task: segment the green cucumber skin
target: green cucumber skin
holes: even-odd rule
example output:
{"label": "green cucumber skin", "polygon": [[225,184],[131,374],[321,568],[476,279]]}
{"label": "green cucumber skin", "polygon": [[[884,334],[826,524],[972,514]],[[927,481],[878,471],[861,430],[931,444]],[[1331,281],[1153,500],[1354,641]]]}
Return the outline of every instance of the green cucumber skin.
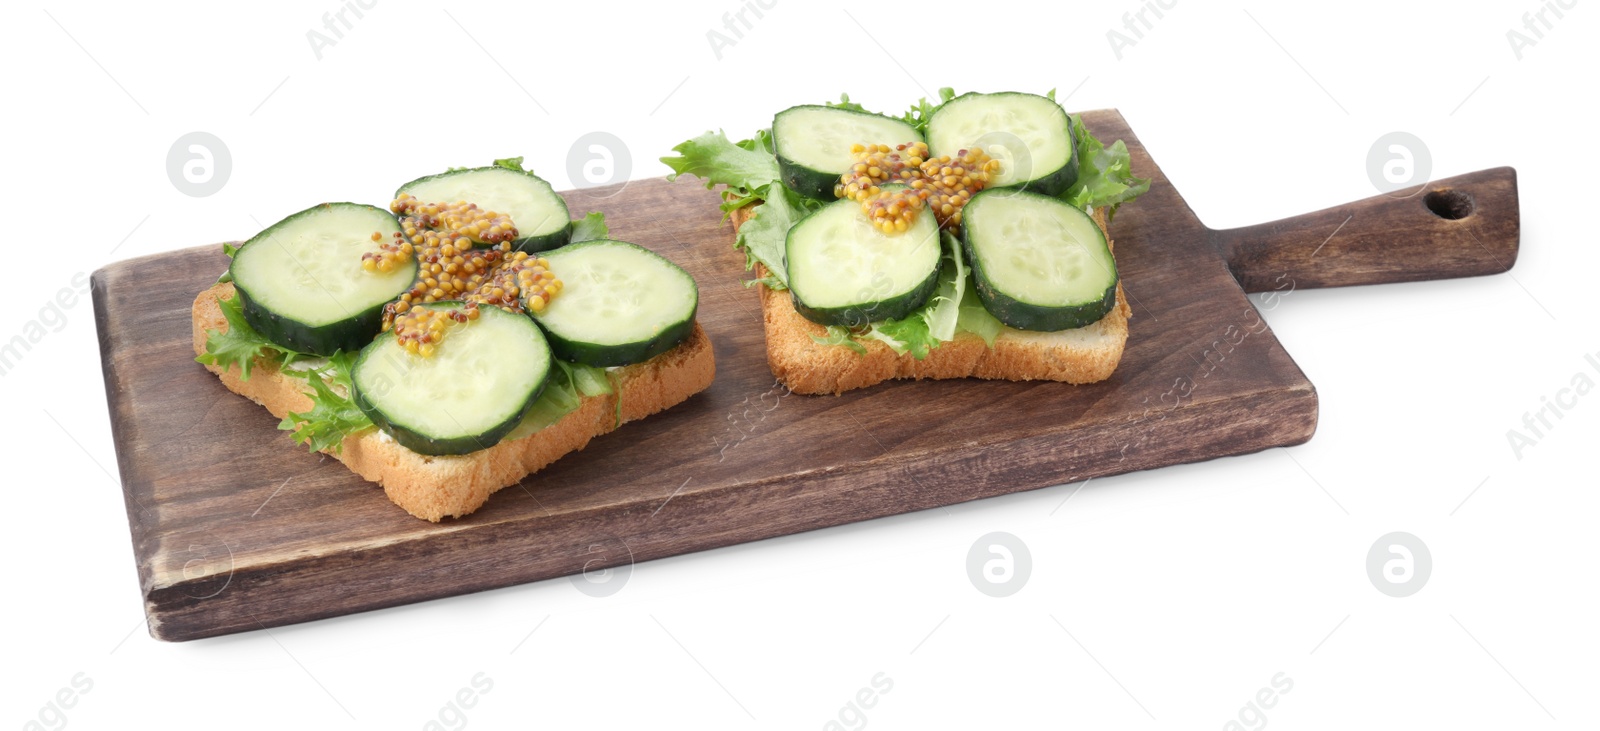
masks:
{"label": "green cucumber skin", "polygon": [[1065,166],[1046,175],[1009,187],[1052,197],[1057,197],[1063,194],[1076,183],[1079,172],[1079,162],[1075,132],[1070,115],[1068,115],[1066,125],[1070,151],[1069,158]]}
{"label": "green cucumber skin", "polygon": [[842,174],[832,174],[807,168],[792,162],[781,155],[777,157],[781,182],[787,188],[795,193],[808,198],[827,201],[836,200],[835,189]]}
{"label": "green cucumber skin", "polygon": [[380,304],[347,319],[319,327],[313,327],[270,311],[256,304],[246,290],[235,286],[246,322],[267,340],[295,351],[324,357],[333,355],[337,351],[356,352],[368,345],[381,330],[384,304]]}
{"label": "green cucumber skin", "polygon": [[[1104,318],[1115,307],[1117,286],[1114,282],[1101,299],[1081,305],[1056,308],[1033,305],[1016,300],[993,289],[986,278],[980,272],[979,265],[973,264],[973,272],[979,298],[984,307],[1004,325],[1020,330],[1052,332],[1073,329],[1090,325]],[[964,249],[969,258],[973,256],[970,246],[963,242]]]}
{"label": "green cucumber skin", "polygon": [[[601,345],[572,340],[562,337],[542,323],[537,315],[531,316],[543,332],[555,358],[594,367],[614,367],[640,363],[670,350],[688,339],[694,330],[698,308],[698,282],[677,264],[655,252],[632,243],[615,239],[603,238],[579,242],[572,247],[603,246],[620,243],[637,248],[656,257],[684,273],[694,290],[695,304],[685,319],[662,329],[655,335],[645,340],[615,345]],[[525,311],[529,311],[526,294],[521,299]],[[552,261],[552,269],[558,268],[559,264]]]}
{"label": "green cucumber skin", "polygon": [[872,322],[902,318],[922,308],[937,290],[939,269],[935,268],[926,279],[904,295],[861,305],[827,308],[817,308],[806,305],[794,289],[789,290],[792,302],[797,312],[810,321],[827,326],[859,327]]}
{"label": "green cucumber skin", "polygon": [[[782,154],[780,141],[775,138],[773,147],[778,161],[780,180],[787,189],[808,198],[826,201],[836,200],[835,189],[845,171],[830,173],[809,168],[789,160]],[[800,105],[783,110],[775,115],[772,129],[776,131],[778,118],[793,110],[807,108],[822,108],[827,105]],[[923,136],[913,133],[911,139],[901,140],[873,140],[872,142],[894,145],[911,142],[923,142]],[[887,119],[893,121],[902,121],[886,115],[838,108],[839,112]],[[861,140],[863,144],[869,141]]]}
{"label": "green cucumber skin", "polygon": [[554,357],[570,362],[597,367],[614,367],[640,363],[671,350],[689,338],[695,327],[695,312],[691,311],[689,318],[666,328],[650,339],[621,345],[598,345],[568,340],[545,328],[544,332]]}
{"label": "green cucumber skin", "polygon": [[419,454],[430,456],[466,455],[494,446],[520,423],[548,383],[549,377],[546,373],[546,377],[534,391],[532,396],[514,417],[486,432],[473,436],[445,439],[428,436],[389,419],[384,413],[369,402],[359,388],[354,388],[356,405],[370,420],[402,446]]}
{"label": "green cucumber skin", "polygon": [[[1006,187],[1013,189],[1055,197],[1062,195],[1076,183],[1079,172],[1078,151],[1073,143],[1067,165],[1047,175],[1029,181]],[[1072,134],[1070,117],[1068,123],[1068,135]]]}
{"label": "green cucumber skin", "polygon": [[[978,257],[972,242],[971,226],[962,226],[960,238],[980,300],[984,307],[1004,325],[1021,330],[1053,332],[1087,326],[1105,317],[1115,305],[1120,274],[1112,263],[1112,282],[1101,298],[1082,304],[1058,307],[1040,306],[1020,301],[995,289],[984,272],[982,261]],[[1105,244],[1102,230],[1100,243]]]}
{"label": "green cucumber skin", "polygon": [[[532,254],[556,249],[569,244],[573,225],[570,219],[570,210],[566,208],[565,201],[558,193],[556,198],[562,201],[563,214],[569,219],[563,228],[545,235],[521,237],[512,242],[512,249]],[[409,181],[398,188],[393,197],[397,198],[413,186],[431,180],[460,174],[503,169],[512,172],[520,172],[506,168],[499,168],[495,166],[487,166],[451,171],[425,176]],[[519,171],[523,174],[549,186],[548,182],[531,172]],[[479,244],[475,246],[486,246]]]}
{"label": "green cucumber skin", "polygon": [[[1005,189],[1023,190],[1053,197],[1063,194],[1077,181],[1079,170],[1079,163],[1075,132],[1071,117],[1063,108],[1063,114],[1066,119],[1066,133],[1070,152],[1068,160],[1063,167],[1032,179],[1005,187]],[[1038,96],[1021,92],[1000,92],[992,93],[968,92],[952,99],[951,103],[966,96],[996,96],[1007,95]],[[951,154],[939,151],[929,151],[932,155]],[[929,121],[930,127],[938,113],[937,109]]]}
{"label": "green cucumber skin", "polygon": [[570,219],[565,227],[559,230],[543,236],[525,237],[518,238],[512,242],[512,250],[525,252],[531,255],[560,248],[569,244],[573,225]]}
{"label": "green cucumber skin", "polygon": [[[362,351],[352,371],[351,386],[352,396],[358,408],[378,427],[403,447],[427,456],[443,456],[464,455],[492,447],[519,424],[547,386],[553,365],[547,369],[545,376],[533,390],[529,398],[515,414],[505,422],[477,435],[447,439],[429,436],[394,421],[369,401],[358,385],[354,376],[370,353],[376,352],[379,342],[396,337],[392,331],[376,339]],[[458,306],[461,302],[447,301],[435,305]]]}
{"label": "green cucumber skin", "polygon": [[[337,351],[356,352],[366,346],[381,330],[383,303],[345,319],[319,327],[314,327],[274,313],[255,303],[232,269],[239,258],[236,252],[234,260],[230,262],[228,274],[234,285],[246,322],[270,342],[304,353],[325,357],[333,355]],[[287,217],[264,230],[240,246],[240,252],[247,245],[304,215],[320,211],[329,206],[359,206],[365,208],[375,207],[352,203],[328,203],[318,205]],[[413,270],[413,286],[420,268],[414,256],[409,264]]]}
{"label": "green cucumber skin", "polygon": [[[793,307],[805,318],[813,322],[827,326],[860,327],[872,322],[902,318],[923,307],[937,289],[940,266],[935,266],[928,278],[903,295],[860,305],[826,308],[808,306],[792,286],[789,291]],[[789,260],[789,236],[802,224],[803,220],[791,226],[785,242],[785,261]],[[893,190],[906,187],[900,184],[891,183],[883,186],[883,190]],[[823,208],[806,215],[820,214]],[[921,215],[932,215],[925,210]]]}

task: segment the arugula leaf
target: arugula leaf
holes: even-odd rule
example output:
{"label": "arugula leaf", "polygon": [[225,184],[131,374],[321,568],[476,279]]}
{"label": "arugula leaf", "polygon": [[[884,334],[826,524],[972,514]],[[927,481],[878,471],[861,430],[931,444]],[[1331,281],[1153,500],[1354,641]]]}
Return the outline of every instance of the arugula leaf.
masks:
{"label": "arugula leaf", "polygon": [[232,299],[218,299],[220,309],[228,324],[228,331],[208,330],[206,352],[196,357],[195,361],[204,364],[221,366],[224,370],[236,364],[241,370],[241,380],[248,380],[253,363],[257,357],[300,356],[301,354],[268,341],[256,331],[245,321],[239,297],[237,293]]}
{"label": "arugula leaf", "polygon": [[[278,425],[279,430],[290,431],[295,442],[308,444],[309,450],[313,452],[328,450],[337,453],[342,450],[342,441],[346,436],[374,427],[372,423],[352,399],[351,372],[358,354],[340,351],[329,357],[326,365],[306,372],[306,379],[313,391],[309,396],[313,403],[312,411],[301,413],[290,412]],[[343,391],[336,391],[332,386],[337,386]]]}
{"label": "arugula leaf", "polygon": [[597,239],[606,239],[610,233],[605,220],[605,215],[601,212],[590,212],[582,218],[574,221],[571,233],[571,243]]}
{"label": "arugula leaf", "polygon": [[867,349],[854,339],[850,330],[842,326],[827,326],[826,336],[811,336],[814,342],[824,345],[844,346],[861,355],[867,355]]}
{"label": "arugula leaf", "polygon": [[1078,208],[1107,207],[1109,221],[1122,203],[1130,201],[1149,190],[1151,180],[1133,176],[1131,169],[1131,156],[1122,140],[1117,140],[1107,149],[1083,124],[1081,115],[1072,115],[1079,166],[1078,180],[1060,197]]}
{"label": "arugula leaf", "polygon": [[229,258],[233,258],[242,247],[243,246],[236,246],[231,243],[226,242],[222,244],[223,251]]}
{"label": "arugula leaf", "polygon": [[492,166],[520,172],[527,172],[523,166],[524,156],[518,156],[509,158],[497,159],[493,161]]}
{"label": "arugula leaf", "polygon": [[939,104],[930,104],[926,97],[922,98],[907,111],[900,119],[913,126],[920,134],[925,134],[928,122],[935,111],[956,96],[952,87],[941,87],[939,91]]}
{"label": "arugula leaf", "polygon": [[736,144],[729,141],[721,130],[714,132],[709,131],[693,139],[683,142],[672,149],[679,155],[659,158],[674,171],[668,178],[669,182],[686,173],[704,179],[707,190],[718,184],[727,185],[730,191],[745,199],[743,205],[759,197],[762,191],[779,179],[778,165],[768,143],[759,137]]}

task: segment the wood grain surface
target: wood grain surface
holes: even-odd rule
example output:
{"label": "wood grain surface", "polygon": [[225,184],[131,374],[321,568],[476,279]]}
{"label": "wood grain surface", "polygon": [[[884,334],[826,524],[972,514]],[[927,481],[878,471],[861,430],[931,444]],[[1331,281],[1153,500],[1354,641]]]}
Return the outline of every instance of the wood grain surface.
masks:
{"label": "wood grain surface", "polygon": [[[700,321],[714,342],[719,374],[710,389],[674,409],[619,429],[497,495],[470,517],[433,524],[412,518],[341,464],[294,445],[262,407],[231,393],[191,358],[189,304],[227,265],[216,244],[117,263],[94,273],[92,287],[110,411],[136,561],[153,637],[185,640],[276,626],[522,583],[1090,478],[1301,443],[1313,436],[1318,410],[1317,393],[1251,305],[1234,274],[1256,289],[1275,289],[1289,275],[1302,287],[1485,273],[1509,266],[1516,252],[1515,178],[1501,173],[1471,188],[1477,208],[1463,220],[1444,219],[1420,204],[1397,203],[1383,221],[1368,221],[1361,206],[1234,232],[1211,232],[1198,221],[1115,110],[1083,115],[1097,137],[1127,140],[1136,173],[1155,178],[1149,195],[1123,208],[1113,224],[1118,262],[1133,309],[1130,339],[1120,367],[1108,381],[1088,386],[971,380],[885,383],[838,397],[787,395],[767,369],[760,312],[714,194],[694,181],[649,180],[565,194],[574,213],[605,211],[614,236],[650,247],[689,269],[701,285]],[[1487,252],[1475,267],[1435,266],[1449,231],[1466,221]],[[1406,232],[1401,261],[1380,256],[1388,232]],[[1341,223],[1358,237],[1330,236]],[[1473,260],[1471,246],[1450,249]]]}

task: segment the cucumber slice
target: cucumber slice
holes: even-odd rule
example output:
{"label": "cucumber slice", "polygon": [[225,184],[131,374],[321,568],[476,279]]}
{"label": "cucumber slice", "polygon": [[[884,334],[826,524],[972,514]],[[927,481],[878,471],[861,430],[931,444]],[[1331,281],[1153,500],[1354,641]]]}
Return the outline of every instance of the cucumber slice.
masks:
{"label": "cucumber slice", "polygon": [[379,249],[372,237],[376,232],[385,243],[401,230],[394,216],[381,208],[352,203],[327,203],[296,213],[272,225],[242,245],[228,268],[247,322],[269,341],[299,352],[328,356],[341,349],[351,353],[362,348],[381,330],[382,306],[404,293],[414,281],[418,266],[414,259],[390,272],[366,272],[362,267],[362,254]]}
{"label": "cucumber slice", "polygon": [[1087,213],[1057,198],[1015,190],[993,189],[974,195],[963,212],[962,241],[970,260],[978,294],[985,308],[1004,324],[1021,330],[1056,331],[1086,326],[1103,318],[1115,304],[1118,279],[1116,264],[1102,230]]}
{"label": "cucumber slice", "polygon": [[772,131],[775,151],[779,164],[780,177],[785,186],[802,196],[829,201],[836,199],[834,189],[840,178],[853,164],[850,148],[853,144],[878,143],[892,145],[923,140],[914,127],[902,121],[881,115],[828,106],[804,105],[785,110],[774,117]]}
{"label": "cucumber slice", "polygon": [[1078,169],[1071,120],[1059,104],[1048,98],[1027,93],[1006,92],[991,94],[967,93],[946,102],[934,112],[927,125],[927,139],[931,155],[957,155],[961,150],[977,147],[1001,162],[1001,168],[991,187],[1017,187],[1046,195],[1060,195],[1077,180]]}
{"label": "cucumber slice", "polygon": [[598,239],[572,244],[544,255],[562,286],[560,292],[534,317],[547,333],[556,358],[597,367],[619,366],[642,362],[667,351],[687,339],[693,330],[698,301],[697,284],[687,272],[659,255],[635,244],[607,239]]}
{"label": "cucumber slice", "polygon": [[[424,357],[407,352],[389,331],[362,351],[352,371],[355,402],[371,421],[403,446],[422,455],[461,455],[493,446],[514,429],[543,390],[552,366],[550,349],[540,329],[528,317],[491,306],[481,306],[478,319],[452,326],[432,356]],[[447,310],[462,306],[460,302],[443,302],[421,306]]]}
{"label": "cucumber slice", "polygon": [[407,193],[424,202],[450,202],[465,201],[476,204],[482,209],[508,215],[517,229],[519,238],[513,242],[514,249],[534,253],[564,246],[570,241],[571,221],[566,204],[549,183],[531,173],[493,166],[453,171],[417,179],[400,187],[396,194]]}
{"label": "cucumber slice", "polygon": [[908,231],[892,235],[881,232],[872,223],[855,200],[839,200],[808,215],[789,230],[786,242],[788,283],[794,306],[805,318],[824,325],[862,326],[872,321],[900,318],[923,306],[936,289],[941,255],[938,221],[925,209]]}

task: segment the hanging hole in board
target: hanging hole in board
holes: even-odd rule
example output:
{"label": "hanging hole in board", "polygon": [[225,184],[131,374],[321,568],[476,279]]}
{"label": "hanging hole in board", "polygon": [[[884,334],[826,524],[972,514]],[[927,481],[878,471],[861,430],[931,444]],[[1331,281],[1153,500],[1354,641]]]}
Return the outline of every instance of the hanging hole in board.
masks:
{"label": "hanging hole in board", "polygon": [[1452,189],[1439,189],[1430,192],[1424,197],[1423,201],[1427,208],[1435,215],[1448,220],[1461,220],[1472,215],[1474,207],[1471,196],[1463,192]]}

